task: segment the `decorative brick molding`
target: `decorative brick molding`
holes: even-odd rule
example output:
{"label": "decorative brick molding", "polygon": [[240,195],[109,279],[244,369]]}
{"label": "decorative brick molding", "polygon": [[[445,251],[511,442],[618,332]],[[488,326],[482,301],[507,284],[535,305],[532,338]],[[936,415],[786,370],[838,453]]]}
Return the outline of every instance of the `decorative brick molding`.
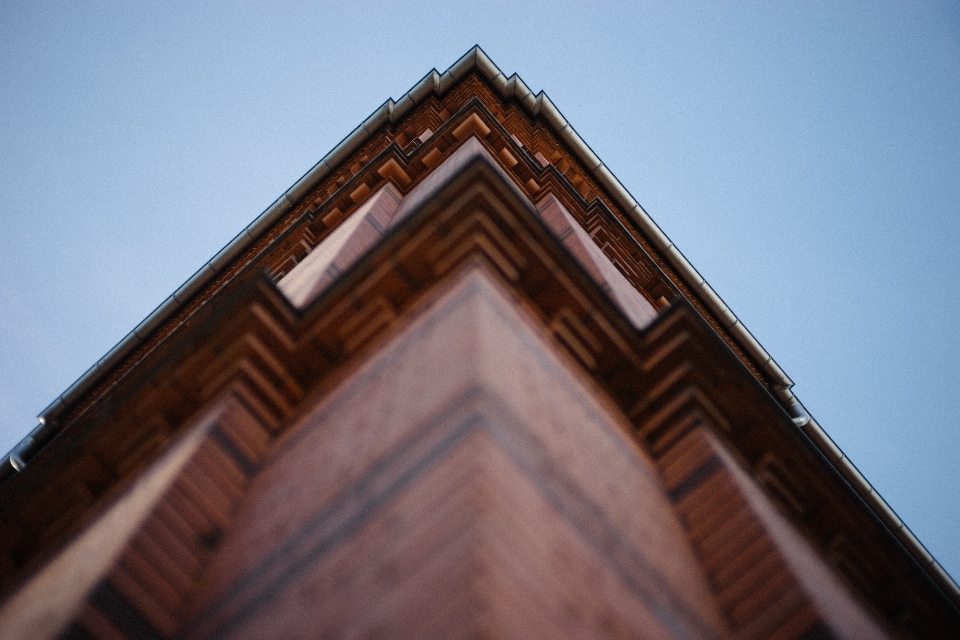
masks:
{"label": "decorative brick molding", "polygon": [[[430,535],[439,535],[450,554],[461,550],[519,594],[525,578],[502,568],[514,554],[542,579],[548,603],[582,601],[593,622],[577,630],[627,635],[649,623],[676,637],[756,637],[828,633],[851,638],[850,621],[866,620],[909,638],[960,635],[958,611],[784,411],[758,368],[680,281],[549,130],[471,73],[442,97],[428,97],[396,124],[385,124],[150,338],[64,414],[60,434],[0,490],[0,592],[14,598],[136,489],[138,479],[186,441],[213,409],[227,407],[204,427],[202,442],[89,593],[67,633],[75,637],[133,637],[145,630],[157,637],[231,637],[243,634],[247,621],[259,620],[253,630],[299,628],[295,619],[272,623],[246,612],[249,603],[280,596],[298,580],[274,584],[272,576],[299,570],[271,555],[322,548],[327,531],[359,517],[350,496],[377,496],[375,467],[407,451],[388,431],[430,422],[398,417],[428,404],[424,398],[473,364],[443,367],[432,383],[412,386],[406,395],[383,389],[352,405],[359,414],[378,398],[393,398],[378,423],[324,449],[295,449],[325,431],[310,421],[347,387],[364,388],[364,370],[463,283],[481,278],[503,317],[514,317],[515,343],[537,346],[540,370],[532,365],[499,395],[462,395],[467,417],[441,424],[459,458],[395,514],[413,557],[427,563]],[[447,525],[426,526],[433,506],[482,530],[490,522],[460,504],[476,494],[509,502],[490,525],[495,540],[523,522],[523,511],[537,512],[584,564],[573,583],[533,547],[539,535],[518,534],[496,550]],[[290,516],[277,486],[297,492],[296,476],[279,461],[308,458],[335,454],[329,463],[349,476],[352,461],[366,474],[339,485],[340,475],[309,489],[315,499],[337,488],[327,501]],[[495,628],[466,602],[482,588],[470,573],[439,611],[478,633]],[[585,398],[606,417],[589,441],[569,447],[581,432],[557,430],[572,397]],[[326,263],[316,245],[361,218],[369,215],[374,234]],[[373,578],[365,584],[390,597],[416,599],[420,573],[408,567],[401,592]],[[601,456],[577,476],[573,470],[611,441],[619,444],[608,460],[633,460],[631,470],[612,473]],[[540,384],[547,369],[576,382],[565,391],[524,395],[524,386]],[[512,603],[487,589],[480,598],[505,621]],[[809,592],[813,578],[844,603],[832,610]],[[440,341],[418,355],[420,366],[442,365]],[[507,372],[510,352],[466,350],[479,362],[495,353]],[[525,498],[512,495],[506,476],[531,484]],[[819,559],[810,574],[791,560],[806,553]],[[723,539],[711,537],[746,524],[754,534]],[[402,558],[377,558],[371,566],[389,573]],[[363,569],[359,551],[333,570]],[[291,526],[294,532],[270,528],[270,509]],[[474,380],[474,387],[498,383],[496,368]],[[540,444],[521,450],[506,445],[518,435]],[[467,339],[486,332],[484,324],[464,322]],[[394,485],[419,467],[397,463]],[[582,586],[603,585],[605,597],[592,601]],[[771,573],[751,574],[749,563],[759,557]],[[327,576],[313,576],[310,588],[331,589]],[[388,212],[370,198],[396,194]],[[516,409],[536,397],[543,410]],[[283,546],[303,533],[305,548]],[[303,274],[303,299],[290,293]],[[483,482],[461,472],[469,462]],[[653,552],[630,538],[648,536]],[[541,559],[561,576],[551,582]],[[451,482],[453,498],[437,489]]]}

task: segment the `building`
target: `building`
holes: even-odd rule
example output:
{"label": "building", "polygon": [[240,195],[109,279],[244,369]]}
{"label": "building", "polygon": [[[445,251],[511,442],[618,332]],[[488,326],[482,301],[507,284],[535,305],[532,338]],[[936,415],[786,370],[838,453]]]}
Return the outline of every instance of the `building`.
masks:
{"label": "building", "polygon": [[808,638],[960,637],[960,590],[793,397],[792,383],[551,104],[474,48],[444,73],[431,72],[398,102],[387,102],[40,415],[42,425],[9,455],[0,489],[0,635],[12,638],[509,637]]}

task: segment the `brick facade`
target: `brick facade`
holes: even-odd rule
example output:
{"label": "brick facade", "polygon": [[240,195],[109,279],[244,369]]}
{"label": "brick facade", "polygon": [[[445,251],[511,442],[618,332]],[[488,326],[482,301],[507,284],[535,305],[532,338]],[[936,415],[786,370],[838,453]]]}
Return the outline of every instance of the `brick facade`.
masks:
{"label": "brick facade", "polygon": [[118,364],[60,415],[57,436],[0,489],[0,635],[13,638],[496,637],[817,638],[960,637],[958,610],[783,409],[764,370],[551,128],[471,71],[440,95],[429,95],[396,122],[385,122]]}

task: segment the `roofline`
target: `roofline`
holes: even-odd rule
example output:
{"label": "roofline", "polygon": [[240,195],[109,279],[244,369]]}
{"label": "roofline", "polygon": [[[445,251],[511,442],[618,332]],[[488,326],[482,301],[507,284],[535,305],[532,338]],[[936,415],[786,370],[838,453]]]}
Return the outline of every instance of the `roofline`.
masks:
{"label": "roofline", "polygon": [[792,420],[804,434],[808,437],[879,519],[899,541],[924,571],[956,607],[960,608],[960,586],[920,541],[908,526],[897,514],[806,409],[794,395],[794,412],[800,415]]}
{"label": "roofline", "polygon": [[795,423],[807,435],[934,581],[960,607],[960,588],[807,411],[791,391],[792,381],[700,274],[578,134],[544,92],[534,94],[516,73],[507,77],[477,44],[441,74],[434,68],[398,100],[388,99],[288,189],[253,221],[38,415],[39,425],[8,453],[7,457],[12,467],[19,471],[34,452],[32,447],[56,429],[56,418],[185,304],[196,293],[222,271],[263,233],[291,209],[341,162],[375,134],[377,129],[386,122],[394,123],[431,95],[444,96],[450,88],[471,71],[478,71],[506,98],[515,98],[533,117],[541,116],[585,165],[596,180],[628,214],[666,258],[682,280],[719,320],[774,382],[772,386],[775,395],[794,418]]}
{"label": "roofline", "polygon": [[229,263],[294,206],[347,157],[365,143],[385,121],[396,122],[430,95],[442,96],[467,73],[476,70],[495,86],[504,98],[515,98],[532,116],[542,116],[571,148],[593,176],[640,227],[668,260],[687,285],[720,320],[722,325],[742,344],[748,353],[773,380],[778,397],[785,401],[792,399],[792,381],[664,233],[576,132],[544,92],[534,95],[517,74],[507,77],[476,44],[441,75],[434,68],[398,100],[388,99],[172,294],[37,416],[41,425],[54,422],[65,409],[93,386],[105,372],[117,364],[186,303],[188,299],[227,267]]}

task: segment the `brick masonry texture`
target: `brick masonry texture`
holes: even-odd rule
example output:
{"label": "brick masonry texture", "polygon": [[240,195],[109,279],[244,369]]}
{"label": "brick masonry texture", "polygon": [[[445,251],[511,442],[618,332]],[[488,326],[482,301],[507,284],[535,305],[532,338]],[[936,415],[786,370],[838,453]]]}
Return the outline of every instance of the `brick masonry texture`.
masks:
{"label": "brick masonry texture", "polygon": [[0,636],[13,638],[492,637],[822,638],[960,636],[960,615],[771,396],[769,382],[544,123],[470,72],[442,96],[429,95],[400,121],[382,126],[113,371],[65,411],[57,438],[0,489]]}

